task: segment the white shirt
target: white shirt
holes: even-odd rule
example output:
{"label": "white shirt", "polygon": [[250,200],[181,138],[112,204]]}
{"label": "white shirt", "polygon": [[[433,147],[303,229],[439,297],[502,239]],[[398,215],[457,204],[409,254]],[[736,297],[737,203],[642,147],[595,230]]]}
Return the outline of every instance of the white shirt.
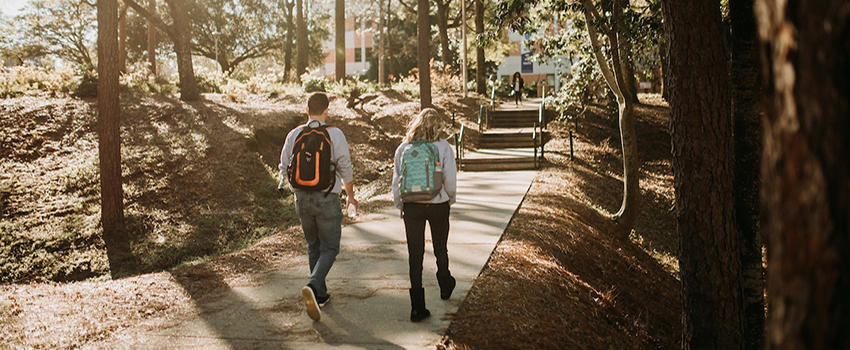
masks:
{"label": "white shirt", "polygon": [[[351,162],[349,149],[346,138],[340,129],[333,127],[327,129],[332,147],[332,151],[333,161],[336,167],[336,180],[333,188],[330,192],[338,194],[341,192],[343,183],[349,183],[353,181],[353,168]],[[301,125],[297,128],[291,130],[287,137],[281,153],[279,168],[282,179],[287,177],[287,169],[292,153],[294,143],[301,131]],[[314,119],[309,119],[305,125],[316,122],[326,126],[326,123],[320,122]]]}

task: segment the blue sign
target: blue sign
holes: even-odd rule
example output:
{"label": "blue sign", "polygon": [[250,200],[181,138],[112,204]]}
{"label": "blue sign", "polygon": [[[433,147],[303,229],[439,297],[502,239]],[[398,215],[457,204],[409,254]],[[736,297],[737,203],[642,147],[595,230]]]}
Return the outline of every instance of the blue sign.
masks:
{"label": "blue sign", "polygon": [[533,71],[533,63],[530,59],[530,58],[532,54],[531,52],[525,52],[521,54],[521,72],[524,73],[532,73]]}

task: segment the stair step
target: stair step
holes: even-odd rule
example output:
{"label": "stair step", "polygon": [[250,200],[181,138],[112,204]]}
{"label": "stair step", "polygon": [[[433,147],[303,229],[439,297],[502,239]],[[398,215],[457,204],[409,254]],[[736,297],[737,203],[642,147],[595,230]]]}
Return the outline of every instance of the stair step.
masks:
{"label": "stair step", "polygon": [[512,157],[510,158],[498,158],[476,159],[464,159],[461,165],[461,169],[465,171],[484,171],[507,170],[531,170],[536,169],[535,162],[533,157]]}

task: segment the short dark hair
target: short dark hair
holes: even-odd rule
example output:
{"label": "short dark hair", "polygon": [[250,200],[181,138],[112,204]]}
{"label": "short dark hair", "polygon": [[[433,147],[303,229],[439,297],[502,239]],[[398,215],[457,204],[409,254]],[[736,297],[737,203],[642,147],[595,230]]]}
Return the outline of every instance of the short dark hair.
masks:
{"label": "short dark hair", "polygon": [[328,110],[329,102],[327,95],[320,92],[316,92],[309,95],[307,102],[308,112],[311,115],[321,115],[327,108]]}

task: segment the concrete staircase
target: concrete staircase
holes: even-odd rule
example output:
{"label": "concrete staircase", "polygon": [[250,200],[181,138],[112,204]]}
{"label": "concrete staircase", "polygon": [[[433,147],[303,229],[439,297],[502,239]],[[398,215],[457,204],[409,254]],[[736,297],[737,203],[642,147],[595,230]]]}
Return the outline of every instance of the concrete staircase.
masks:
{"label": "concrete staircase", "polygon": [[[539,147],[535,153],[534,124],[538,122],[539,104],[533,104],[529,101],[524,105],[516,108],[514,104],[504,104],[490,111],[489,128],[481,133],[479,140],[478,151],[465,154],[461,162],[461,170],[466,171],[494,171],[517,170],[533,170],[538,168],[541,154]],[[541,137],[539,126],[537,130],[538,143],[545,138]]]}

